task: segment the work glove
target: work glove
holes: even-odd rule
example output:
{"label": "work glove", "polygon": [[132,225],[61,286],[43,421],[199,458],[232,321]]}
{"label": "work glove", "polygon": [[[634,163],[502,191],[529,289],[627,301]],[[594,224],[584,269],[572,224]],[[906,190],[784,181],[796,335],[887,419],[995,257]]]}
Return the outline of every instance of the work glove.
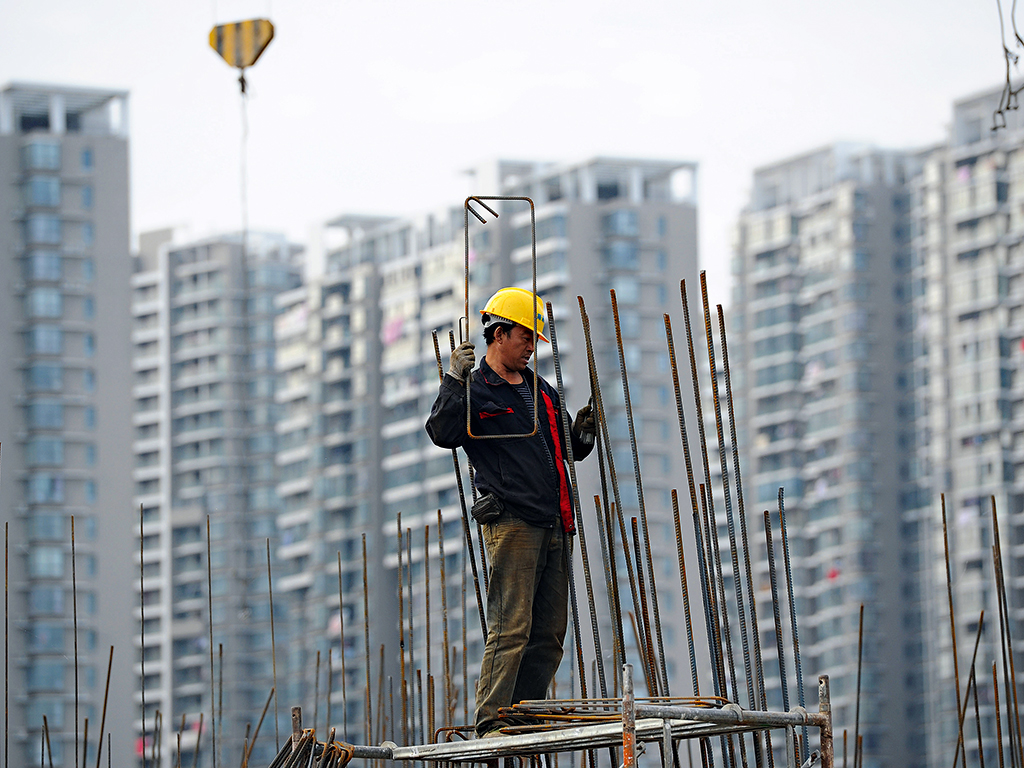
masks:
{"label": "work glove", "polygon": [[593,444],[597,430],[596,419],[591,400],[587,405],[580,409],[577,413],[572,426],[573,431],[584,444]]}
{"label": "work glove", "polygon": [[457,380],[464,382],[467,376],[472,370],[475,364],[475,358],[474,345],[468,341],[462,343],[452,351],[450,358],[450,363],[448,373]]}

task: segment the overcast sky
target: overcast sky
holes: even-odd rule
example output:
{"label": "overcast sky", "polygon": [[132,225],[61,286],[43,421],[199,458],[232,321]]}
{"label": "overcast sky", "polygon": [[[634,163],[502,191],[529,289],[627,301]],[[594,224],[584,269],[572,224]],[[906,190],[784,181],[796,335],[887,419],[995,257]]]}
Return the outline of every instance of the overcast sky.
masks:
{"label": "overcast sky", "polygon": [[943,140],[953,100],[999,85],[1004,74],[997,3],[974,0],[794,0],[715,2],[568,0],[174,0],[0,0],[0,83],[28,80],[130,90],[133,232],[185,224],[195,237],[240,228],[241,109],[236,75],[207,45],[211,25],[260,15],[272,18],[277,36],[249,75],[249,216],[253,228],[282,231],[302,243],[322,221],[341,212],[409,214],[457,202],[474,190],[461,170],[492,157],[572,161],[597,154],[692,160],[700,164],[700,249],[716,300],[726,302],[731,227],[748,194],[753,168],[838,140],[869,141],[885,147],[915,147]]}

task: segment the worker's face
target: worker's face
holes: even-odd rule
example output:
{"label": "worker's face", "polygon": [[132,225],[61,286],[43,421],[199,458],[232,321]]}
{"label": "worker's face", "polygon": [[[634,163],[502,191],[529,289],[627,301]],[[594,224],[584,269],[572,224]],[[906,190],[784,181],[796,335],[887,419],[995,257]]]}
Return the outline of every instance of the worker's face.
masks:
{"label": "worker's face", "polygon": [[534,331],[515,324],[507,334],[501,327],[497,331],[495,336],[502,362],[508,370],[521,371],[527,367],[535,347],[535,340]]}

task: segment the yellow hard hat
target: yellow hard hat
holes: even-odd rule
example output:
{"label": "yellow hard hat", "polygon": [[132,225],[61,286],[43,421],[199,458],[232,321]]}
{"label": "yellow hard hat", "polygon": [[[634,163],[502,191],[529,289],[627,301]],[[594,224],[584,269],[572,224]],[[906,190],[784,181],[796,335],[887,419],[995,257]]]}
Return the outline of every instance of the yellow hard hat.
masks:
{"label": "yellow hard hat", "polygon": [[508,287],[499,290],[489,299],[481,312],[484,317],[485,328],[495,321],[503,321],[517,324],[532,331],[536,319],[536,328],[539,338],[546,342],[550,340],[544,335],[545,325],[545,311],[544,302],[527,289],[515,287]]}

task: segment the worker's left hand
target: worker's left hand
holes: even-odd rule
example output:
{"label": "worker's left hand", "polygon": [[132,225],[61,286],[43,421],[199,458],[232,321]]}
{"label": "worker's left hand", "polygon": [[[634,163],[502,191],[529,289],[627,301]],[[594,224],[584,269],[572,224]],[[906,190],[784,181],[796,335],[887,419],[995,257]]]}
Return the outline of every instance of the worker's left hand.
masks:
{"label": "worker's left hand", "polygon": [[573,432],[578,436],[588,435],[592,437],[596,435],[597,428],[595,415],[591,403],[589,403],[577,412],[572,426]]}

